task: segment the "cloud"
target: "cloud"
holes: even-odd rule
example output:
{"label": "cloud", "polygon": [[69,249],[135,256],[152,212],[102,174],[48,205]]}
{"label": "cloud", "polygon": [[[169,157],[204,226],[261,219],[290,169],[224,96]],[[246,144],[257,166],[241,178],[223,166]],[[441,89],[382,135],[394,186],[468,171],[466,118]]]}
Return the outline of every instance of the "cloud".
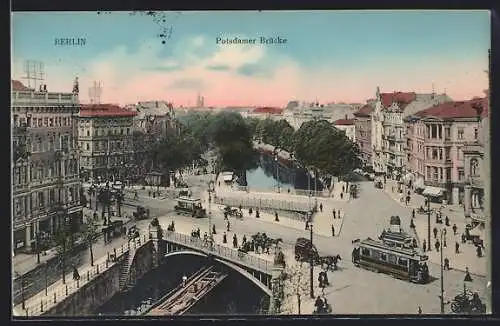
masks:
{"label": "cloud", "polygon": [[[433,82],[440,93],[446,88],[448,94],[456,100],[483,95],[482,90],[487,87],[487,75],[483,73],[487,63],[469,62],[435,62],[419,63],[395,62],[392,69],[387,69],[387,65],[382,63],[354,69],[339,67],[328,62],[319,62],[307,69],[293,58],[271,46],[253,45],[217,45],[211,40],[199,35],[194,35],[169,44],[168,52],[157,39],[144,41],[139,47],[130,49],[124,46],[117,47],[84,61],[69,56],[56,58],[46,62],[46,78],[49,90],[71,92],[74,76],[80,76],[80,98],[82,102],[88,102],[88,90],[96,80],[103,83],[102,102],[125,104],[148,100],[164,100],[173,101],[175,105],[194,105],[197,91],[203,91],[206,105],[258,105],[285,106],[289,100],[318,100],[323,103],[332,101],[361,102],[374,96],[376,87],[380,85],[381,91],[405,91],[430,92]],[[24,75],[22,62],[24,58],[14,55],[12,75],[18,79]]]}
{"label": "cloud", "polygon": [[201,79],[192,78],[188,78],[186,79],[182,79],[176,80],[169,85],[168,88],[187,89],[198,90],[202,90],[204,87],[204,81]]}
{"label": "cloud", "polygon": [[207,65],[206,68],[207,70],[220,71],[227,71],[231,69],[228,65],[221,64],[219,65]]}
{"label": "cloud", "polygon": [[272,76],[272,71],[266,69],[260,65],[256,64],[245,64],[243,65],[237,69],[237,73],[244,76],[253,77],[268,77]]}

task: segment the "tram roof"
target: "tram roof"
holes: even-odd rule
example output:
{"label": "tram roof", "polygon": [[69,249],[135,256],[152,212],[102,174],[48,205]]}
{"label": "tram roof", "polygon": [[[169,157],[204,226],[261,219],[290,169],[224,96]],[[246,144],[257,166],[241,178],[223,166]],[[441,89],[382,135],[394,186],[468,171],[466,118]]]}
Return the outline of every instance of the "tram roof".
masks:
{"label": "tram roof", "polygon": [[412,236],[404,232],[399,232],[401,233],[395,232],[388,232],[386,231],[382,233],[381,238],[381,239],[385,240],[386,239],[395,241],[399,241],[403,242],[404,240],[411,239],[412,237]]}
{"label": "tram roof", "polygon": [[418,252],[412,249],[397,248],[393,247],[387,245],[382,242],[374,240],[370,238],[361,241],[360,244],[361,246],[366,245],[364,246],[369,246],[384,250],[386,250],[397,253],[404,254],[409,256],[413,256],[418,255]]}
{"label": "tram roof", "polygon": [[179,196],[177,199],[178,201],[193,202],[199,202],[202,200],[199,198],[195,198]]}

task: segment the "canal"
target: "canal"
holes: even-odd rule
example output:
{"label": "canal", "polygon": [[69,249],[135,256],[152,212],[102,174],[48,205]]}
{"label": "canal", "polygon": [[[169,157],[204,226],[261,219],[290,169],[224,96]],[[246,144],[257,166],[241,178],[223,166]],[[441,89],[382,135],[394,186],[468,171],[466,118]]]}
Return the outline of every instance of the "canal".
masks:
{"label": "canal", "polygon": [[309,186],[311,190],[317,189],[318,191],[322,191],[324,187],[323,183],[318,179],[317,181],[311,174],[308,181],[308,174],[306,170],[296,167],[291,164],[284,165],[286,164],[276,162],[272,156],[258,152],[256,157],[257,167],[246,171],[246,185],[252,188],[262,188],[275,189],[278,184],[277,180],[279,180],[279,186],[283,189],[287,189],[285,188],[307,190]]}
{"label": "canal", "polygon": [[198,256],[181,255],[164,258],[159,267],[146,275],[128,292],[117,294],[107,303],[94,312],[99,315],[115,316],[132,315],[140,315],[170,291],[180,284],[184,275],[189,277],[205,266],[213,265],[228,275],[220,284],[190,309],[187,315],[247,314],[266,314],[269,304],[270,297],[255,284],[237,272],[219,263],[207,260]]}

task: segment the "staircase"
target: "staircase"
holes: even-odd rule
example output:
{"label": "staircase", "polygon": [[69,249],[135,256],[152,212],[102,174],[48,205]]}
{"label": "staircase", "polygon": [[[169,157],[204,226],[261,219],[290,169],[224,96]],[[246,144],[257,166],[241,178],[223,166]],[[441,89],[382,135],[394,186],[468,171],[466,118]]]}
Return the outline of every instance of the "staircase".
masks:
{"label": "staircase", "polygon": [[135,239],[131,241],[130,248],[123,262],[123,263],[119,280],[119,286],[121,290],[126,290],[132,287],[132,283],[130,279],[130,271],[133,261],[134,256],[138,245],[137,244],[137,240]]}

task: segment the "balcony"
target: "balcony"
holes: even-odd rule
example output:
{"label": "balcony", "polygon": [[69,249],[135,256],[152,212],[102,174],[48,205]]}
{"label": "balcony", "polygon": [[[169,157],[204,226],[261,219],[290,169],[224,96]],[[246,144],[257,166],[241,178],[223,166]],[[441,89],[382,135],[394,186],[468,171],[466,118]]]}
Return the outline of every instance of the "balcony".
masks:
{"label": "balcony", "polygon": [[78,105],[79,101],[78,99],[78,95],[70,93],[53,93],[45,92],[23,91],[14,91],[11,98],[13,106],[19,105],[38,104],[45,105],[49,104],[52,105],[61,104],[74,105]]}

